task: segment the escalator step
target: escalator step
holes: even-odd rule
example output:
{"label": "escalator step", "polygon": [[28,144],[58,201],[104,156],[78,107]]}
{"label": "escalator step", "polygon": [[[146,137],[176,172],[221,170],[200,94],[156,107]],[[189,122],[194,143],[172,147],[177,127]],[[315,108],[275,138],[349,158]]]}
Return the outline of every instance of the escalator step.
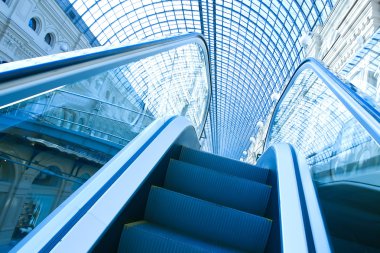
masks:
{"label": "escalator step", "polygon": [[257,167],[249,164],[234,160],[208,153],[184,147],[182,149],[179,160],[190,163],[200,166],[216,170],[225,173],[255,181],[265,184],[268,176],[269,170]]}
{"label": "escalator step", "polygon": [[153,252],[151,253],[181,252],[185,253],[190,252],[226,252],[238,252],[235,250],[221,247],[217,245],[210,244],[197,239],[176,233],[172,231],[153,224],[143,221],[126,224],[121,237],[118,253],[123,253],[127,252],[130,253]]}
{"label": "escalator step", "polygon": [[253,181],[223,173],[210,169],[175,160],[171,160],[167,172],[164,186],[168,189],[208,201],[223,205],[243,211],[260,215],[264,215],[271,191],[271,187],[267,185]]}
{"label": "escalator step", "polygon": [[158,187],[153,186],[150,192],[145,212],[145,220],[177,231],[199,239],[223,246],[251,252],[263,252],[271,229],[271,220],[258,216],[220,205],[199,199]]}

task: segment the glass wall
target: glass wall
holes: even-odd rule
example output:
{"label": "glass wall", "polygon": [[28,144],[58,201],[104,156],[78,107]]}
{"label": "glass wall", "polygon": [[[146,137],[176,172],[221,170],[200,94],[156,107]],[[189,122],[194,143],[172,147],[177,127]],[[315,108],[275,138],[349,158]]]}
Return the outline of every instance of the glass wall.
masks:
{"label": "glass wall", "polygon": [[380,146],[368,133],[316,74],[309,70],[304,70],[297,78],[280,103],[274,116],[267,140],[269,146],[275,143],[282,142],[290,143],[305,156],[310,167],[310,171],[318,193],[325,220],[330,233],[332,245],[337,252],[372,252],[380,249],[378,237],[380,233],[380,209],[378,204],[380,200]]}
{"label": "glass wall", "polygon": [[260,121],[264,122],[274,104],[270,98],[272,93],[281,91],[285,82],[289,78],[305,56],[305,51],[300,42],[303,35],[312,32],[326,21],[338,0],[283,0],[279,1],[263,0],[250,1],[218,0],[211,1],[191,0],[151,1],[99,1],[77,0],[56,0],[62,9],[89,41],[96,45],[124,43],[185,32],[198,32],[204,35],[210,50],[211,73],[213,94],[205,132],[205,136],[213,136],[204,141],[202,147],[206,151],[236,159],[240,158],[242,154],[250,145],[249,137],[257,135],[258,131],[255,125]]}
{"label": "glass wall", "polygon": [[51,212],[103,166],[111,158],[157,118],[174,115],[182,115],[188,117],[193,124],[199,136],[202,130],[206,115],[209,98],[208,56],[204,48],[196,43],[191,43],[115,67],[111,65],[107,70],[93,73],[82,79],[80,71],[75,78],[67,78],[64,85],[56,89],[4,107],[0,111],[0,251],[7,251],[32,230]]}
{"label": "glass wall", "polygon": [[379,55],[380,49],[380,29],[378,29],[369,40],[363,47],[343,68],[339,73],[342,76],[349,81],[352,88],[354,90],[369,103],[380,112],[380,53]]}

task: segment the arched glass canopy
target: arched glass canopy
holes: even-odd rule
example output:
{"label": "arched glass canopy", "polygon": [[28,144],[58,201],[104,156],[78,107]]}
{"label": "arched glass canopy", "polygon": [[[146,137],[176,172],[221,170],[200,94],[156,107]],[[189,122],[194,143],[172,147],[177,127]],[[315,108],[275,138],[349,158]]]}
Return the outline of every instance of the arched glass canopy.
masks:
{"label": "arched glass canopy", "polygon": [[327,18],[337,0],[257,0],[253,1],[209,0],[140,1],[118,0],[102,1],[98,0],[56,0],[68,16],[87,37],[93,46],[111,44],[134,42],[148,38],[160,37],[185,32],[198,32],[204,35],[208,43],[211,57],[212,93],[210,112],[205,133],[206,141],[205,146],[214,153],[238,159],[250,143],[249,138],[257,133],[256,123],[260,121],[264,121],[274,103],[271,99],[272,93],[281,91],[286,80],[288,80],[305,55],[299,40],[303,34],[311,32]]}

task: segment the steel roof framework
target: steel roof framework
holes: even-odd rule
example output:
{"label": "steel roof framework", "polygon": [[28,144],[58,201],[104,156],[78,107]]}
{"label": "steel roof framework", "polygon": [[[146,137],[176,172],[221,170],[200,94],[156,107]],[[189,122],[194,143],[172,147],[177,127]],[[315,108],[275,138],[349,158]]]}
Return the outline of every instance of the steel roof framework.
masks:
{"label": "steel roof framework", "polygon": [[281,91],[286,80],[288,80],[305,55],[298,39],[305,33],[311,32],[327,18],[337,0],[282,0],[244,0],[240,1],[226,0],[181,0],[163,1],[111,0],[107,1],[95,0],[56,0],[62,8],[77,26],[88,38],[93,46],[110,44],[127,43],[186,32],[198,32],[204,35],[208,43],[211,57],[212,97],[209,117],[206,126],[206,147],[215,153],[238,159],[249,145],[249,138],[257,133],[257,122],[265,120],[274,102],[270,99],[272,93]]}

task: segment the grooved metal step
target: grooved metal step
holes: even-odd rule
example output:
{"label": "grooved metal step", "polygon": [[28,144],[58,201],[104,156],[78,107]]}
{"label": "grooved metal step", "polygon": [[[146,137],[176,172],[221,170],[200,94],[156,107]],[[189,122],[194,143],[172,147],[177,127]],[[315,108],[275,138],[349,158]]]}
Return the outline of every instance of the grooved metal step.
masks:
{"label": "grooved metal step", "polygon": [[164,187],[171,190],[212,202],[233,208],[243,211],[259,215],[264,215],[271,191],[271,187],[267,185],[253,181],[223,173],[210,169],[183,162],[184,161],[171,160],[167,172]]}
{"label": "grooved metal step", "polygon": [[227,253],[240,252],[235,250],[215,245],[183,235],[167,229],[144,221],[125,224],[120,243],[118,253],[139,253],[143,252],[148,253],[148,252],[155,253],[165,253],[169,252],[174,253],[193,253],[216,252]]}
{"label": "grooved metal step", "polygon": [[208,153],[184,147],[182,148],[179,160],[190,163],[196,165],[216,170],[221,172],[255,181],[265,184],[268,176],[269,170],[257,167],[249,164],[234,160]]}
{"label": "grooved metal step", "polygon": [[254,252],[263,252],[271,229],[271,220],[258,216],[192,197],[162,188],[153,186],[150,192],[145,212],[145,220],[151,223],[157,224],[202,240],[208,241],[212,243],[245,251]]}

